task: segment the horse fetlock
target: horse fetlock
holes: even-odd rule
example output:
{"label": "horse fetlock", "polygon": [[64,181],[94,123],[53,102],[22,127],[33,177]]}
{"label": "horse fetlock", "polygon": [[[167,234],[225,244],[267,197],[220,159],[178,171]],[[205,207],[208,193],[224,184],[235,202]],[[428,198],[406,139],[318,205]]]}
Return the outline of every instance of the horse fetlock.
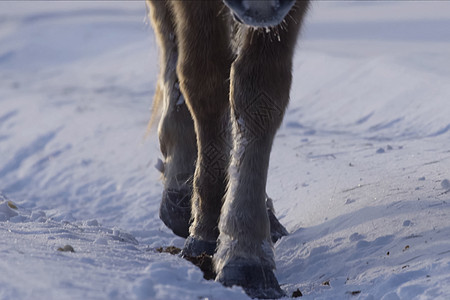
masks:
{"label": "horse fetlock", "polygon": [[[221,197],[216,195],[210,195],[210,198],[206,197],[205,196],[202,200],[196,193],[193,198],[192,213],[192,223],[190,229],[190,234],[202,240],[208,240],[215,241],[219,235],[218,224],[220,213],[221,201]],[[210,200],[214,198],[214,201]]]}
{"label": "horse fetlock", "polygon": [[237,234],[228,233],[222,230],[219,236],[217,250],[214,259],[214,266],[218,274],[226,265],[227,265],[236,261],[245,261],[249,264],[263,265],[274,270],[275,266],[274,253],[273,245],[269,237],[263,238],[256,238],[248,233],[241,232]]}

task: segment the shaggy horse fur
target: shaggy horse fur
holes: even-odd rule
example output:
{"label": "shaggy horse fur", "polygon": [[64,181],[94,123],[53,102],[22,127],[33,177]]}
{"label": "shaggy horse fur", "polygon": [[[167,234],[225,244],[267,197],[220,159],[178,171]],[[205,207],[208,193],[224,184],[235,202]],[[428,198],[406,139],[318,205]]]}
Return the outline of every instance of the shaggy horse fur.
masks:
{"label": "shaggy horse fur", "polygon": [[161,69],[154,100],[154,108],[162,107],[159,129],[160,146],[164,161],[160,168],[164,175],[164,189],[160,212],[161,219],[176,234],[187,238],[182,255],[195,256],[203,253],[212,254],[217,275],[216,280],[227,286],[241,285],[251,297],[266,298],[277,298],[284,295],[273,272],[275,268],[273,242],[287,233],[274,217],[273,206],[265,194],[270,152],[275,134],[281,123],[288,102],[292,76],[291,71],[295,44],[309,1],[291,0],[268,0],[264,1],[234,0],[188,1],[147,0],[151,20],[160,50]]}

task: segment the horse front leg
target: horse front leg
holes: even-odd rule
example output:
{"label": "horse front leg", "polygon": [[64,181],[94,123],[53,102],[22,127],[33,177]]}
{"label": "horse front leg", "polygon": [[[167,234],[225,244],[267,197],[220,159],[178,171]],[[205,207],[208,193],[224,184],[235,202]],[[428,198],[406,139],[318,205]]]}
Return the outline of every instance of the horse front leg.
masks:
{"label": "horse front leg", "polygon": [[234,145],[229,170],[229,184],[221,215],[219,226],[220,232],[218,248],[214,260],[218,280],[227,286],[241,285],[251,297],[266,298],[278,298],[284,295],[273,272],[275,267],[273,246],[270,235],[270,224],[265,202],[265,192],[270,153],[275,134],[282,121],[285,109],[288,103],[292,75],[291,74],[293,52],[301,22],[306,7],[295,7],[284,24],[285,28],[275,28],[269,34],[263,30],[253,29],[246,27],[241,28],[243,40],[239,54],[232,66],[230,91]]}
{"label": "horse front leg", "polygon": [[190,228],[190,236],[187,240],[182,253],[187,256],[196,256],[205,253],[212,255],[215,251],[218,234],[218,222],[223,199],[226,187],[226,175],[231,147],[229,140],[229,78],[232,56],[230,48],[230,30],[222,1],[171,1],[176,23],[176,29],[179,51],[177,71],[180,81],[180,86],[194,120],[197,142],[197,160],[193,185],[192,208],[192,224]]}

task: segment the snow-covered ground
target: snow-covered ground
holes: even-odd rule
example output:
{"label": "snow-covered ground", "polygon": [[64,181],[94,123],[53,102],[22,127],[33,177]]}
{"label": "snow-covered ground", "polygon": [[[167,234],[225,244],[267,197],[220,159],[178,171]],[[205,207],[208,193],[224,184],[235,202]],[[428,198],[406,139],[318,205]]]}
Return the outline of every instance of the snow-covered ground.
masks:
{"label": "snow-covered ground", "polygon": [[[228,289],[213,281],[206,281],[195,266],[175,256],[158,253],[155,249],[162,246],[183,246],[183,240],[174,236],[157,217],[162,186],[158,172],[153,166],[160,156],[155,131],[147,135],[146,129],[157,70],[157,52],[152,31],[146,23],[144,1],[27,1],[0,1],[0,192],[0,299],[248,299],[239,287]],[[450,299],[450,102],[450,3],[443,1],[386,1],[372,2],[316,1],[311,9],[295,59],[295,75],[289,109],[273,150],[267,191],[275,201],[278,216],[292,234],[276,243],[277,277],[289,296],[298,288],[306,299]],[[70,244],[75,253],[56,250]]]}

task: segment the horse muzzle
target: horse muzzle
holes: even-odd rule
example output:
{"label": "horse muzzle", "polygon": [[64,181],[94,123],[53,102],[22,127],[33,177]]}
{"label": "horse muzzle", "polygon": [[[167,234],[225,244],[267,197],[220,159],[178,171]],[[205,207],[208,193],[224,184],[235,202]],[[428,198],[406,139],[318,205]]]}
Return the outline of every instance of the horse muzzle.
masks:
{"label": "horse muzzle", "polygon": [[297,0],[222,0],[228,8],[230,8],[236,21],[250,26],[259,27],[271,27],[279,25],[284,19],[294,5]]}

